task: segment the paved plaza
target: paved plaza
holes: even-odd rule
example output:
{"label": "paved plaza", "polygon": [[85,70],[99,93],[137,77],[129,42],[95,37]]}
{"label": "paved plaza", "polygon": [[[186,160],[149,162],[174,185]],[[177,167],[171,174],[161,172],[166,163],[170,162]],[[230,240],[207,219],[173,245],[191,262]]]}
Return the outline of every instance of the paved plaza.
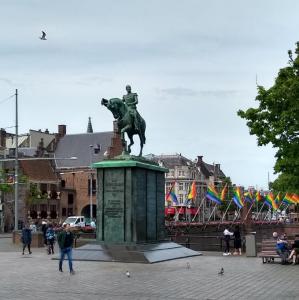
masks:
{"label": "paved plaza", "polygon": [[[100,262],[73,262],[76,273],[73,277],[69,274],[66,262],[64,262],[64,273],[58,273],[58,262],[47,255],[45,250],[33,248],[33,254],[22,256],[20,248],[11,244],[11,239],[1,237],[0,242],[0,299],[16,299],[20,300],[33,299],[95,300],[100,299],[167,299],[171,300],[184,299],[283,299],[299,299],[299,265],[262,264],[261,259],[241,257],[224,257],[219,253],[206,253],[202,256],[185,259],[174,260],[150,265]],[[224,276],[217,274],[222,266],[224,270]],[[127,270],[132,274],[129,279],[125,274]],[[191,265],[187,269],[187,263]]]}

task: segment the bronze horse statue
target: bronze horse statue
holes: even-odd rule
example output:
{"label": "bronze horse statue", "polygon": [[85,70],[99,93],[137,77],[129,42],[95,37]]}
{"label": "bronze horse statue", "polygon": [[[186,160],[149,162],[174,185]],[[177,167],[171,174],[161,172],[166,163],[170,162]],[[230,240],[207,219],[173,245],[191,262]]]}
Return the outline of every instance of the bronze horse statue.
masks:
{"label": "bronze horse statue", "polygon": [[[102,98],[101,104],[107,107],[112,113],[117,122],[119,133],[120,131],[123,147],[124,154],[125,152],[131,153],[131,147],[134,143],[133,136],[137,134],[140,140],[140,149],[139,156],[142,156],[143,145],[144,145],[146,140],[145,135],[146,124],[144,120],[137,111],[136,116],[136,120],[134,120],[134,114],[131,113],[129,108],[127,104],[122,100],[118,98],[113,98],[109,100]],[[130,142],[126,152],[126,145],[124,133],[126,132]]]}

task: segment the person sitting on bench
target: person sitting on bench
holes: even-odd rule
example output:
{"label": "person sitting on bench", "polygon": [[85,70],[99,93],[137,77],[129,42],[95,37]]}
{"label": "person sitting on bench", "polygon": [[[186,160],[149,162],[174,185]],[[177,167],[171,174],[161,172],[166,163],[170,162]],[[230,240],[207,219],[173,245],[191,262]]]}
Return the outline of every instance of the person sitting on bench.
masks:
{"label": "person sitting on bench", "polygon": [[292,260],[292,264],[296,264],[297,257],[299,254],[299,235],[295,235],[295,239],[293,244],[292,245],[292,250],[288,258],[289,262],[290,261]]}
{"label": "person sitting on bench", "polygon": [[288,261],[289,252],[288,247],[288,243],[285,235],[281,235],[281,236],[277,238],[276,246],[276,250],[278,254],[281,258],[282,262],[282,264],[286,264]]}

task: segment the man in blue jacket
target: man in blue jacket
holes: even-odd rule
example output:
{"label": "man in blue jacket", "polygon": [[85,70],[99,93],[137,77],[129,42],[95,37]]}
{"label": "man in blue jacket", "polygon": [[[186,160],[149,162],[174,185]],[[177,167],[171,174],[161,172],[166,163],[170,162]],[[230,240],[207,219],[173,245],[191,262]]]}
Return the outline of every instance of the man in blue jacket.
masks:
{"label": "man in blue jacket", "polygon": [[73,269],[72,258],[72,249],[73,245],[74,237],[73,233],[70,230],[70,226],[71,225],[67,224],[64,226],[64,230],[60,232],[57,236],[57,240],[60,250],[60,251],[59,271],[63,273],[62,266],[65,255],[67,255],[69,266],[70,274],[74,276],[75,273]]}

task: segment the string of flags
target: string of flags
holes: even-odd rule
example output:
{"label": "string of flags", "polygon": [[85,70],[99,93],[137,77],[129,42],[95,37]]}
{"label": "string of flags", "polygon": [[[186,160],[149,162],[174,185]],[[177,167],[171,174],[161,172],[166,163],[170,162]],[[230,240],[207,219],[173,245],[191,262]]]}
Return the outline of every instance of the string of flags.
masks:
{"label": "string of flags", "polygon": [[[279,192],[276,196],[271,192],[264,194],[264,195],[259,191],[254,192],[250,190],[243,192],[241,187],[235,187],[233,192],[233,196],[232,200],[239,209],[243,208],[246,202],[250,203],[252,205],[255,203],[263,203],[275,211],[279,209],[283,205],[294,205],[299,204],[299,196],[294,193],[285,193],[283,197],[283,193]],[[227,196],[228,190],[227,183],[223,188],[219,194],[217,190],[213,184],[208,184],[207,189],[205,196],[209,201],[213,202],[218,205],[223,205]],[[174,191],[175,183],[174,181],[166,195],[166,201],[175,205],[180,205],[176,195]],[[189,201],[195,201],[197,194],[196,184],[194,180],[190,187],[185,204]]]}

